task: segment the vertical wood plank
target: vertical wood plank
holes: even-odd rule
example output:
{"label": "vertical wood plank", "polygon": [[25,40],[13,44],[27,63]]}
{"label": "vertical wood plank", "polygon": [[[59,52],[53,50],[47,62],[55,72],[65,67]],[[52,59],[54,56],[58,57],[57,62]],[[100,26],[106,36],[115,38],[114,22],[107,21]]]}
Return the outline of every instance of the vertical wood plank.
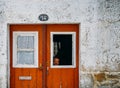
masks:
{"label": "vertical wood plank", "polygon": [[13,55],[12,52],[13,50],[12,49],[13,45],[12,47],[13,43],[12,41],[13,41],[12,28],[12,26],[10,26],[10,86],[11,88],[15,88],[15,73],[14,75],[15,72],[12,66],[12,59]]}
{"label": "vertical wood plank", "polygon": [[42,51],[43,49],[42,57],[43,55],[42,59],[43,63],[42,61],[43,65],[42,63],[43,67],[43,74],[42,79],[43,85],[42,83],[43,87],[41,88],[46,88],[46,79],[47,81],[46,76],[47,66],[46,62],[47,62],[46,60],[47,56],[47,50],[46,45],[47,47],[47,43],[46,39],[47,41],[46,33],[47,25],[43,25],[42,28]]}
{"label": "vertical wood plank", "polygon": [[38,49],[39,47],[38,52],[39,50],[38,58],[39,56],[38,62],[39,62],[37,70],[36,78],[37,84],[36,82],[37,88],[42,88],[43,84],[42,86],[43,81],[42,83],[42,77],[43,75],[42,74],[43,70],[39,68],[40,64],[43,64],[42,57],[43,59],[43,54],[42,45],[43,47],[42,40],[43,40],[42,35],[43,35],[42,32],[42,26],[39,26],[39,40],[38,38],[39,42],[38,46],[39,44]]}
{"label": "vertical wood plank", "polygon": [[15,88],[22,88],[23,87],[22,82],[19,78],[19,76],[22,76],[22,69],[15,69]]}

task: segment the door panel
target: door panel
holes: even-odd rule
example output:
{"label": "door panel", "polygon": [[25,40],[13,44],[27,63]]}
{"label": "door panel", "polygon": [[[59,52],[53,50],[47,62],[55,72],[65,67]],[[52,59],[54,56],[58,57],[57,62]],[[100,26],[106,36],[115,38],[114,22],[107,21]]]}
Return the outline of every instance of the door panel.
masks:
{"label": "door panel", "polygon": [[[50,24],[48,25],[10,25],[10,88],[79,88],[79,77],[78,73],[79,65],[79,58],[78,60],[79,51],[78,53],[79,47],[79,29],[77,24],[54,24]],[[36,49],[38,52],[38,58],[35,57],[35,59],[38,59],[38,67],[37,65],[29,67],[29,65],[26,66],[22,65],[16,65],[17,61],[16,62],[14,65],[13,60],[17,60],[12,58],[14,58],[14,52],[13,54],[14,48],[12,47],[15,47],[13,42],[15,41],[13,37],[14,33],[12,32],[22,32],[20,33],[26,32],[28,36],[30,32],[38,32],[38,45],[33,48],[38,47],[38,50]],[[62,51],[62,54],[59,54],[60,58],[57,59],[61,61],[60,62],[59,64],[54,64],[55,61],[54,61],[59,51],[60,50],[54,51],[59,47],[59,49],[64,49],[60,51]],[[17,47],[16,51],[25,51],[23,50],[31,51],[35,51],[31,49],[20,49]],[[55,35],[54,37],[54,33],[57,33],[56,37]],[[56,45],[58,47],[55,49],[54,49]],[[71,46],[71,50],[66,48],[70,48]],[[23,43],[23,47],[24,45],[26,43]],[[22,35],[25,36],[25,33]],[[35,55],[34,53],[33,57]],[[16,58],[18,58],[17,55]],[[52,34],[53,32],[53,36]],[[71,59],[72,57],[72,61]],[[68,60],[68,64],[67,62]]]}
{"label": "door panel", "polygon": [[[13,49],[13,40],[14,40],[13,36],[13,32],[34,32],[34,31],[38,32],[38,58],[34,58],[37,59],[38,59],[38,66],[39,66],[41,62],[42,65],[42,26],[40,25],[11,25],[10,28],[10,88],[42,88],[42,69],[41,71],[38,67],[34,68],[30,67],[32,68],[21,66],[23,67],[13,67],[13,54],[14,56]],[[20,79],[20,77],[23,77],[23,79]]]}
{"label": "door panel", "polygon": [[[63,25],[48,25],[47,28],[47,61],[49,62],[47,66],[47,72],[48,70],[47,77],[47,87],[50,88],[79,88],[78,81],[79,77],[78,76],[78,65],[79,67],[78,60],[78,48],[79,50],[78,43],[78,33],[79,33],[78,29],[78,25],[70,25],[72,24],[65,25],[61,24]],[[76,66],[74,67],[70,67],[66,66],[66,68],[64,64],[63,68],[61,65],[54,68],[55,67],[51,68],[51,54],[55,51],[50,50],[53,49],[50,45],[51,45],[51,39],[50,41],[51,37],[50,37],[51,32],[60,32],[58,33],[68,32],[69,35],[69,32],[75,32],[76,34],[75,40],[76,39],[75,45],[76,49],[76,53],[75,54],[76,58],[72,58],[75,59],[76,63]],[[60,55],[66,56],[64,54],[64,53]]]}

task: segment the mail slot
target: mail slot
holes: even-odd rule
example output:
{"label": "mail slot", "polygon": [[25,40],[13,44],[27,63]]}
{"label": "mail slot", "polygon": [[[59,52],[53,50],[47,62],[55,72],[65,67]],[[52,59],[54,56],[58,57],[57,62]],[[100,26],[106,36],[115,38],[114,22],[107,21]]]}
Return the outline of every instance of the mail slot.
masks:
{"label": "mail slot", "polygon": [[30,76],[19,76],[19,80],[31,80],[33,78]]}

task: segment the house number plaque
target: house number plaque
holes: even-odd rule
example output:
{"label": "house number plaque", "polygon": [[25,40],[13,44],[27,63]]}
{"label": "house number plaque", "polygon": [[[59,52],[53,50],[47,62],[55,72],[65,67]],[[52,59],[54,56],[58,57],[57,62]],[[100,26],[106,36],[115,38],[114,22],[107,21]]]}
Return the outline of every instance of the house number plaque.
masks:
{"label": "house number plaque", "polygon": [[39,16],[39,20],[42,21],[47,21],[49,18],[47,14],[40,14]]}

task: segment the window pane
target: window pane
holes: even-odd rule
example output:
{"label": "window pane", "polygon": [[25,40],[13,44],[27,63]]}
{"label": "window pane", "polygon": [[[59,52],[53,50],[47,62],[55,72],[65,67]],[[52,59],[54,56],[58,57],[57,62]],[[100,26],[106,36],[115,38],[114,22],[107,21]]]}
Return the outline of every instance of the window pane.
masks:
{"label": "window pane", "polygon": [[72,65],[72,34],[54,34],[53,37],[53,64],[55,65],[59,64],[60,65],[67,65],[65,66],[70,65]]}
{"label": "window pane", "polygon": [[22,49],[34,49],[34,36],[18,36],[17,39],[17,48]]}
{"label": "window pane", "polygon": [[30,51],[18,51],[17,53],[18,59],[17,63],[20,64],[34,64],[34,52]]}

